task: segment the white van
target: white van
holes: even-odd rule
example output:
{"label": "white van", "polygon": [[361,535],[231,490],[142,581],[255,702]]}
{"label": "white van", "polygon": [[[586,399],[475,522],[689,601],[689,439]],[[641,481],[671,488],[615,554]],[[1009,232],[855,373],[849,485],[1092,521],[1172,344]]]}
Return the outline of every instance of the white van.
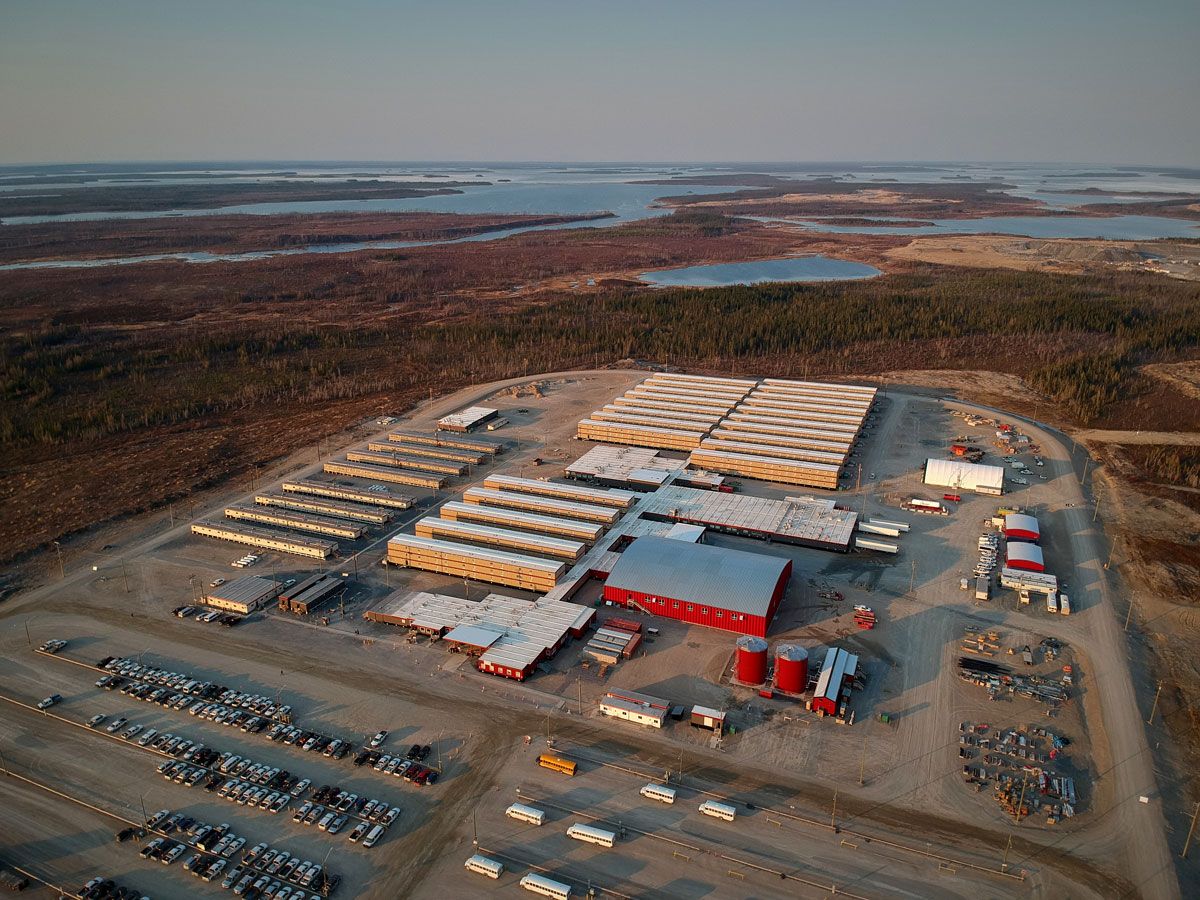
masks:
{"label": "white van", "polygon": [[368,848],[373,847],[383,835],[385,831],[384,826],[376,824],[362,841],[362,846]]}

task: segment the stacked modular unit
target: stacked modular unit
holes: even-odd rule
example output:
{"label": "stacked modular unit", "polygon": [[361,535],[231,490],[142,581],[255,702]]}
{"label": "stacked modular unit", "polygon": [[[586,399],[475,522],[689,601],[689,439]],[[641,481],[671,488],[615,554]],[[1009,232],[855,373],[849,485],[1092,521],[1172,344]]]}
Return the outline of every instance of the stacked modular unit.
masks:
{"label": "stacked modular unit", "polygon": [[425,475],[414,472],[367,464],[358,464],[346,462],[326,462],[323,468],[326,473],[421,487],[437,490],[444,488],[447,482],[445,478],[433,475]]}
{"label": "stacked modular unit", "polygon": [[834,465],[701,448],[693,451],[689,458],[689,465],[725,474],[784,484],[794,484],[836,491],[841,466]]}
{"label": "stacked modular unit", "polygon": [[467,468],[465,464],[449,461],[400,455],[395,448],[392,452],[349,451],[346,455],[347,461],[403,468],[454,476],[465,475]]}
{"label": "stacked modular unit", "polygon": [[476,451],[472,451],[453,448],[428,447],[420,445],[401,446],[391,442],[369,441],[367,447],[368,451],[384,453],[391,455],[398,451],[411,457],[424,458],[445,459],[465,465],[481,465],[489,459],[491,455]]}
{"label": "stacked modular unit", "polygon": [[505,529],[473,523],[427,517],[418,521],[415,528],[416,536],[458,541],[484,545],[536,555],[554,557],[576,563],[586,550],[585,543],[568,539]]}
{"label": "stacked modular unit", "polygon": [[394,493],[380,485],[373,490],[369,490],[346,487],[312,480],[284,481],[281,488],[286,492],[312,496],[327,497],[396,509],[410,509],[413,504],[413,497]]}
{"label": "stacked modular unit", "polygon": [[633,422],[635,424],[660,424],[666,427],[677,427],[682,428],[702,426],[711,427],[720,421],[722,416],[718,413],[703,413],[681,410],[633,406],[622,406],[610,405],[591,413],[591,419],[599,420]]}
{"label": "stacked modular unit", "polygon": [[833,452],[788,445],[755,443],[741,440],[710,438],[702,442],[701,449],[726,451],[730,452],[822,463],[840,466],[845,462],[847,452]]}
{"label": "stacked modular unit", "polygon": [[291,511],[258,506],[232,506],[224,510],[226,517],[231,519],[273,525],[328,536],[356,540],[362,537],[366,530],[364,526]]}
{"label": "stacked modular unit", "polygon": [[326,559],[338,552],[338,544],[333,541],[290,535],[248,525],[203,521],[199,521],[190,526],[193,534],[217,538],[247,546],[278,551],[309,558]]}
{"label": "stacked modular unit", "polygon": [[627,509],[635,503],[638,495],[632,492],[616,489],[600,489],[504,475],[493,475],[485,478],[484,487],[493,490],[506,491],[557,498],[575,502]]}
{"label": "stacked modular unit", "polygon": [[846,435],[852,440],[856,438],[860,429],[857,425],[836,422],[812,420],[773,415],[759,411],[747,412],[739,409],[731,413],[721,425],[731,427],[734,422],[772,426],[776,428],[805,429]]}
{"label": "stacked modular unit", "polygon": [[469,504],[477,504],[515,509],[553,516],[558,516],[611,525],[617,521],[621,513],[619,509],[575,502],[552,497],[546,497],[482,488],[470,488],[463,494],[463,500]]}
{"label": "stacked modular unit", "polygon": [[710,433],[710,439],[727,440],[790,447],[811,449],[834,453],[848,453],[852,443],[848,436],[808,429],[777,429],[770,426],[762,426],[744,423],[727,423]]}
{"label": "stacked modular unit", "polygon": [[280,608],[298,615],[308,615],[332,599],[337,595],[344,584],[344,580],[328,575],[321,575],[316,578],[302,590],[298,591],[294,590],[285,598],[281,593],[280,600]]}
{"label": "stacked modular unit", "polygon": [[388,564],[413,568],[543,593],[551,590],[567,569],[566,563],[497,550],[408,535],[397,535],[388,541]]}
{"label": "stacked modular unit", "polygon": [[320,514],[364,522],[374,525],[384,525],[392,519],[392,513],[386,509],[377,509],[316,497],[296,496],[284,494],[260,494],[255,496],[255,502],[260,505]]}
{"label": "stacked modular unit", "polygon": [[652,410],[669,413],[674,412],[721,417],[728,412],[728,407],[723,404],[713,405],[670,399],[664,399],[659,396],[648,395],[646,396],[624,396],[615,398],[605,409],[628,409],[628,408]]}
{"label": "stacked modular unit", "polygon": [[590,543],[595,542],[604,532],[604,525],[598,523],[557,517],[522,511],[461,502],[451,501],[442,505],[439,511],[443,519],[476,523],[500,527],[509,527],[531,532],[560,536]]}
{"label": "stacked modular unit", "polygon": [[588,419],[579,422],[577,428],[577,437],[582,440],[591,440],[599,442],[685,451],[698,447],[708,429],[688,430]]}
{"label": "stacked modular unit", "polygon": [[431,434],[407,432],[393,432],[388,435],[389,441],[404,445],[413,445],[460,449],[495,456],[504,450],[504,443],[479,438],[451,435],[443,433]]}

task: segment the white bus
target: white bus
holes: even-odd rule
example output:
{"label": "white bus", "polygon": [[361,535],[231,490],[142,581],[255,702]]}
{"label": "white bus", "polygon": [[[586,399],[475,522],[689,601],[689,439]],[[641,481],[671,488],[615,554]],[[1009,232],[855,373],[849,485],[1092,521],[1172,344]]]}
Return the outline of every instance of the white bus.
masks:
{"label": "white bus", "polygon": [[515,803],[506,809],[506,816],[530,824],[537,826],[543,825],[547,816],[544,811],[525,805]]}
{"label": "white bus", "polygon": [[606,847],[613,847],[616,839],[615,833],[580,823],[575,823],[568,828],[567,835],[573,839],[596,844]]}
{"label": "white bus", "polygon": [[469,858],[464,865],[467,870],[476,873],[486,876],[493,879],[498,879],[504,871],[504,865],[497,861],[491,859],[482,855],[476,854]]}
{"label": "white bus", "polygon": [[640,794],[644,797],[668,804],[673,804],[676,799],[676,790],[666,786],[650,783],[640,789]]}
{"label": "white bus", "polygon": [[560,900],[569,900],[571,893],[571,886],[534,873],[529,873],[520,880],[521,887],[528,891]]}
{"label": "white bus", "polygon": [[705,815],[731,822],[736,818],[736,810],[733,806],[715,801],[709,800],[702,803],[699,807],[699,812]]}

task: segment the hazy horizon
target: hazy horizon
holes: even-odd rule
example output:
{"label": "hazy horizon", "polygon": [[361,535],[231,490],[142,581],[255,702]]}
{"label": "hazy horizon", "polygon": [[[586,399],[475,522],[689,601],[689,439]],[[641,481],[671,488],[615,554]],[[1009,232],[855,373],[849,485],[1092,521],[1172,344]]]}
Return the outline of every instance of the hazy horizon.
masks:
{"label": "hazy horizon", "polygon": [[1004,161],[1015,163],[1086,160],[1092,165],[1190,166],[1200,164],[1200,3],[1167,0],[1145,7],[1108,0],[973,7],[937,0],[898,4],[875,0],[839,6],[813,2],[616,2],[597,7],[524,0],[502,5],[463,1],[436,5],[357,0],[334,6],[276,0],[181,5],[132,0],[115,5],[49,0],[9,6],[0,40],[0,164],[118,162],[337,160],[629,162],[797,161]]}

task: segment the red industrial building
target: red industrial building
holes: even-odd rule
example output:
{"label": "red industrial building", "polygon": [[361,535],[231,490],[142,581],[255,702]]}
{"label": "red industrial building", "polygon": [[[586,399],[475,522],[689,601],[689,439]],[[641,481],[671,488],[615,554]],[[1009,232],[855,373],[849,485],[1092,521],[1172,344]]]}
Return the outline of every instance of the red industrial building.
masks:
{"label": "red industrial building", "polygon": [[1010,513],[1005,516],[1004,523],[1004,536],[1009,540],[1036,542],[1040,540],[1040,529],[1038,521],[1035,517],[1026,514]]}
{"label": "red industrial building", "polygon": [[783,597],[791,574],[792,562],[782,558],[650,536],[637,539],[624,551],[608,576],[604,590],[604,600],[690,623],[718,628],[737,633],[764,637]]}
{"label": "red industrial building", "polygon": [[841,705],[849,696],[850,689],[857,675],[858,667],[858,657],[840,648],[829,648],[817,682],[811,706],[814,711],[827,715],[838,715]]}
{"label": "red industrial building", "polygon": [[1009,568],[1041,573],[1045,571],[1043,555],[1040,547],[1036,544],[1019,541],[1009,541],[1006,545],[1007,564]]}

